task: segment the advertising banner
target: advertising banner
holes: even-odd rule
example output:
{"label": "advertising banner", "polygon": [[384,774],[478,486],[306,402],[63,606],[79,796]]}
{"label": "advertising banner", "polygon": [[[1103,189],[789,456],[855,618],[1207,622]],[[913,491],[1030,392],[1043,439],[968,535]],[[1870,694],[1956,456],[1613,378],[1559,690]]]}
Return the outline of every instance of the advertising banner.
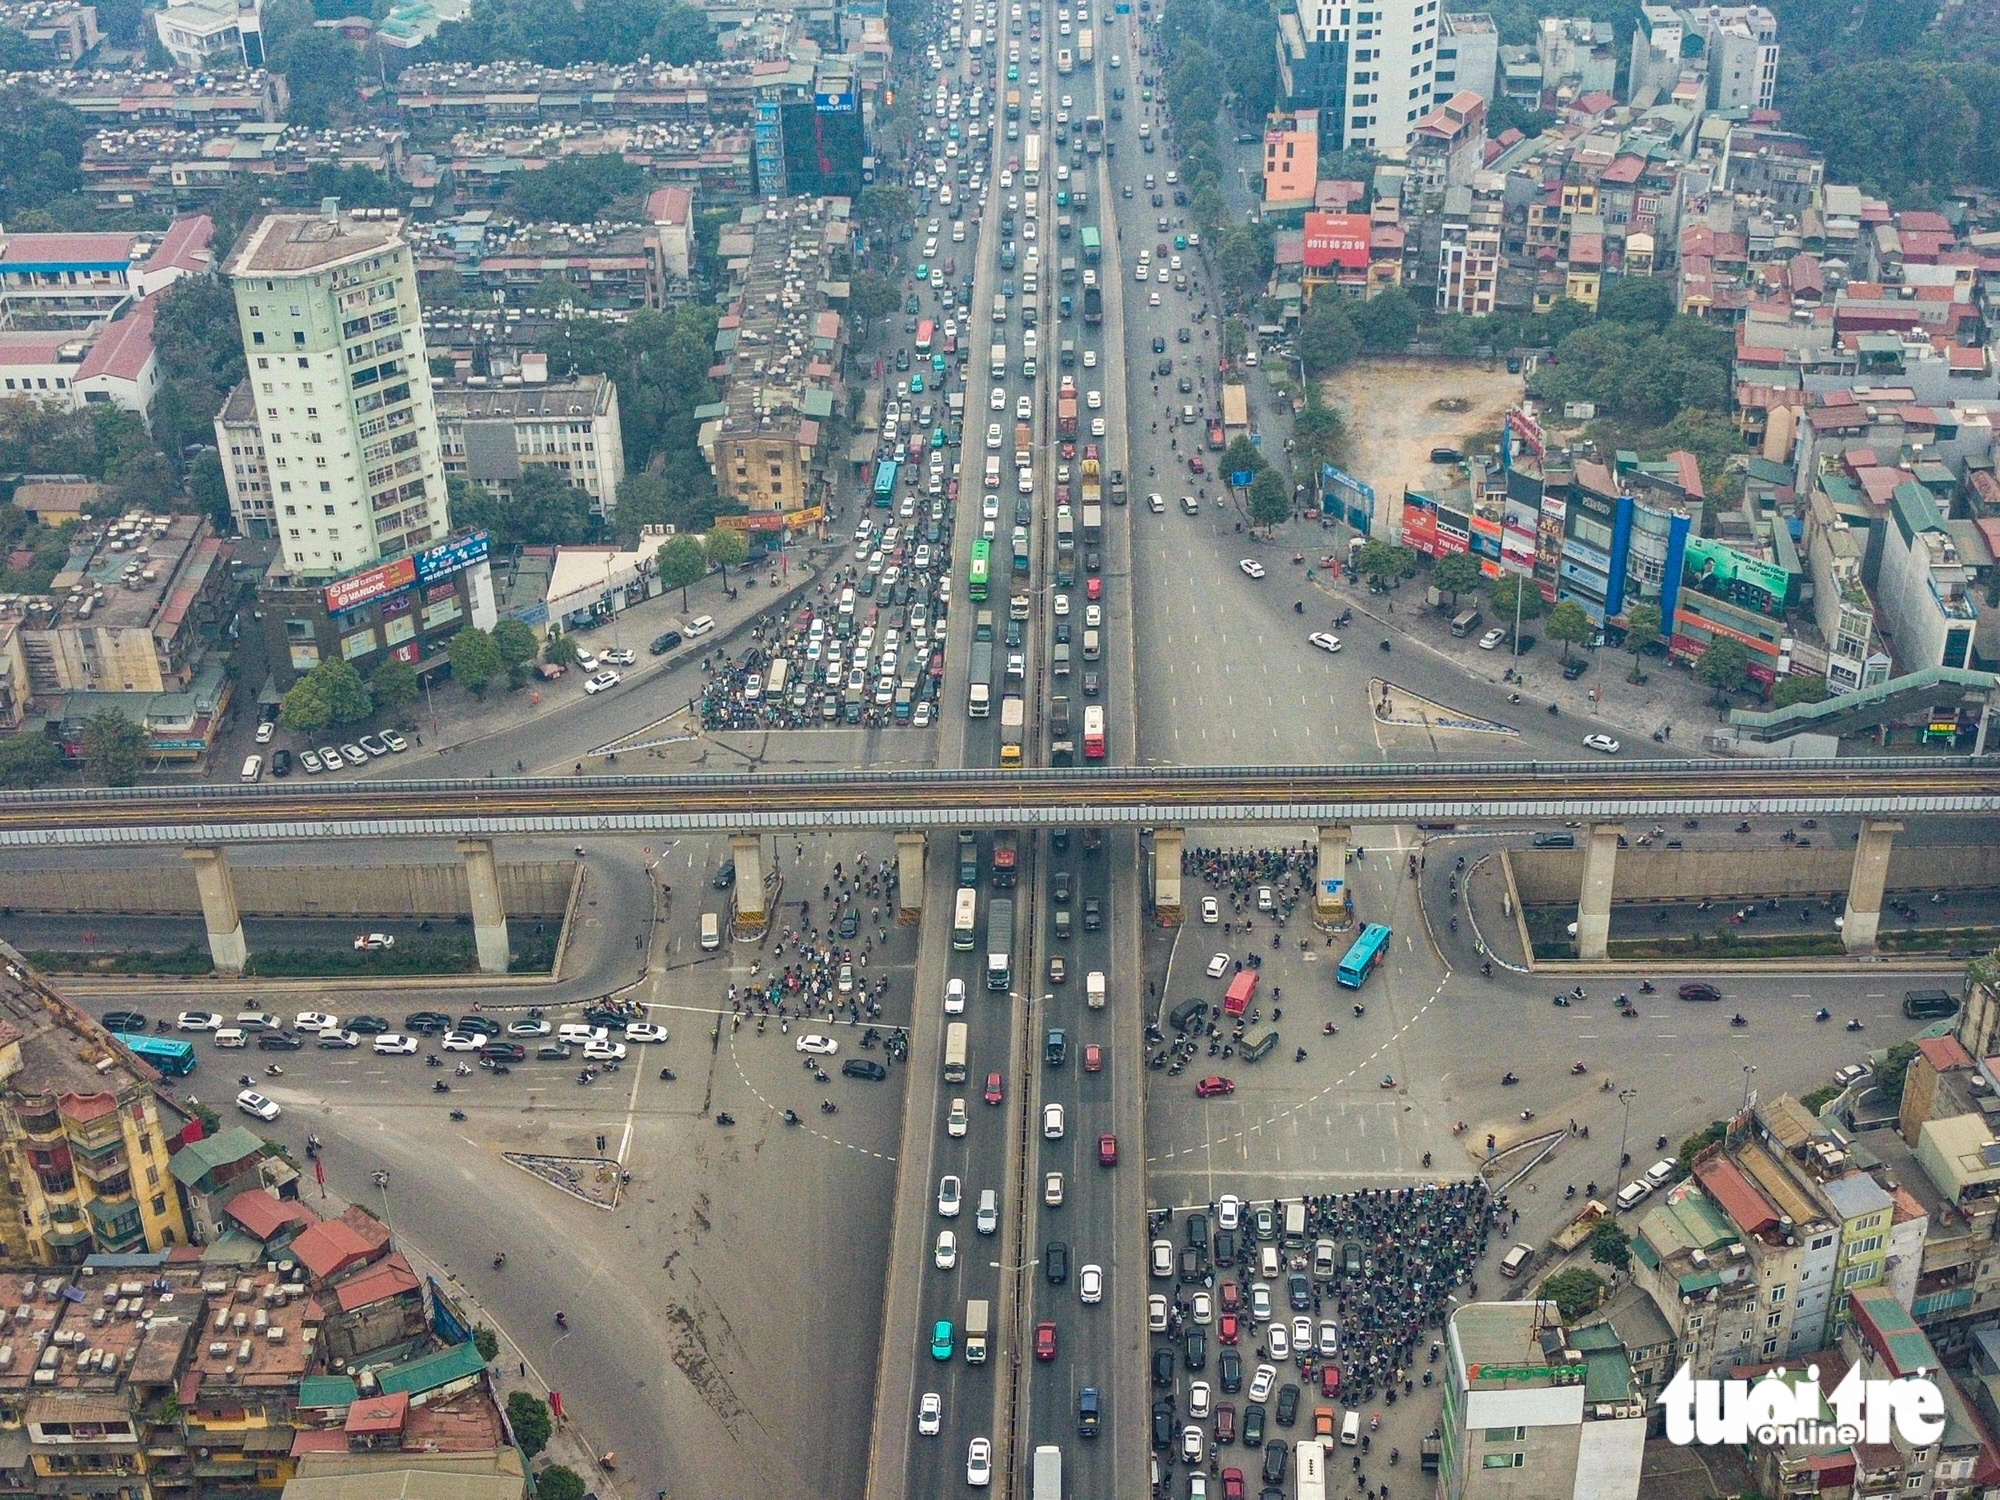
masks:
{"label": "advertising banner", "polygon": [[1303,260],[1307,271],[1324,271],[1338,268],[1364,272],[1369,265],[1371,225],[1368,215],[1307,212],[1303,217]]}
{"label": "advertising banner", "polygon": [[1712,539],[1691,538],[1686,542],[1681,585],[1771,616],[1781,615],[1791,587],[1791,575],[1776,565],[1750,557]]}
{"label": "advertising banner", "polygon": [[1401,544],[1427,556],[1435,556],[1437,551],[1437,530],[1435,509],[1428,498],[1411,492],[1406,492],[1402,512],[1400,538]]}
{"label": "advertising banner", "polygon": [[324,597],[328,611],[335,614],[355,609],[397,589],[405,587],[416,580],[416,565],[413,557],[405,556],[335,581],[325,588]]}
{"label": "advertising banner", "polygon": [[376,649],[377,641],[376,633],[372,626],[343,637],[341,643],[343,659],[352,661],[371,653]]}
{"label": "advertising banner", "polygon": [[490,556],[490,538],[487,532],[481,531],[466,537],[454,539],[415,556],[415,580],[427,584],[457,573]]}
{"label": "advertising banner", "polygon": [[1371,531],[1376,511],[1376,493],[1372,486],[1330,465],[1323,465],[1320,480],[1322,511],[1339,517],[1344,514],[1350,525],[1365,533]]}

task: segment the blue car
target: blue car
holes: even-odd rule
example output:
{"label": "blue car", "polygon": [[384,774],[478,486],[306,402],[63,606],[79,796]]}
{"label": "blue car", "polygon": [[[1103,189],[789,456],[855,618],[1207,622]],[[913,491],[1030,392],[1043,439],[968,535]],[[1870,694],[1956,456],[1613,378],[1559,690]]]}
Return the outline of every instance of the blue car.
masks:
{"label": "blue car", "polygon": [[941,1362],[950,1360],[954,1351],[954,1332],[952,1323],[948,1320],[939,1320],[935,1323],[931,1347],[933,1359]]}

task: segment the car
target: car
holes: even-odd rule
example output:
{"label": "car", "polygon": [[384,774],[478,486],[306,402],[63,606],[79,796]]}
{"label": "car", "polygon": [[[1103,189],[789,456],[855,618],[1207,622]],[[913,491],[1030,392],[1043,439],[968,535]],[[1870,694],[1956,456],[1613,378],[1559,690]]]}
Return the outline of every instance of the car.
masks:
{"label": "car", "polygon": [[262,1033],[257,1039],[256,1044],[259,1050],[276,1051],[294,1051],[303,1049],[304,1043],[302,1038],[293,1033],[280,1031]]}
{"label": "car", "polygon": [[448,1052],[478,1052],[483,1050],[487,1041],[486,1035],[479,1033],[461,1032],[453,1030],[444,1034],[439,1043],[441,1050]]}
{"label": "car", "polygon": [[295,1026],[301,1031],[318,1032],[339,1026],[339,1018],[333,1015],[314,1011],[302,1011],[295,1015]]}
{"label": "car", "polygon": [[[1241,1468],[1229,1467],[1221,1471],[1221,1490],[1222,1500],[1246,1500],[1245,1480]],[[1226,1407],[1218,1410],[1217,1442],[1228,1442],[1234,1439],[1234,1410]],[[1223,1409],[1229,1413],[1228,1436],[1224,1436]]]}
{"label": "car", "polygon": [[1055,1140],[1063,1138],[1065,1128],[1065,1112],[1062,1103],[1050,1102],[1043,1107],[1043,1134],[1046,1139]]}
{"label": "car", "polygon": [[403,753],[408,750],[408,741],[400,734],[391,730],[384,730],[380,732],[379,737],[393,755]]}
{"label": "car", "polygon": [[[1313,1294],[1310,1280],[1302,1270],[1293,1270],[1287,1278],[1287,1287],[1289,1304],[1294,1312],[1303,1312],[1311,1307]],[[1295,1331],[1303,1320],[1294,1320]],[[1309,1329],[1305,1338],[1310,1339]]]}
{"label": "car", "polygon": [[1148,1324],[1150,1331],[1157,1333],[1166,1332],[1168,1317],[1168,1300],[1164,1294],[1155,1293],[1148,1296]]}
{"label": "car", "polygon": [[236,1096],[236,1107],[242,1112],[266,1122],[274,1121],[279,1118],[282,1112],[278,1104],[253,1090],[245,1089]]}
{"label": "car", "polygon": [[450,1029],[492,1037],[500,1036],[502,1030],[501,1025],[489,1018],[475,1013],[459,1017]]}
{"label": "car", "polygon": [[506,1034],[513,1037],[530,1039],[549,1035],[551,1031],[550,1023],[542,1019],[528,1019],[510,1023],[506,1029]]}
{"label": "car", "polygon": [[888,1073],[884,1065],[871,1059],[853,1058],[845,1062],[841,1069],[843,1076],[868,1081],[880,1082],[886,1080]]}
{"label": "car", "polygon": [[1260,1323],[1270,1321],[1272,1314],[1271,1288],[1267,1283],[1260,1281],[1253,1284],[1250,1289],[1250,1311],[1253,1320]]}
{"label": "car", "polygon": [[388,1032],[392,1028],[387,1018],[371,1015],[364,1015],[352,1019],[346,1024],[348,1029],[363,1035],[372,1036]]}
{"label": "car", "polygon": [[1239,569],[1248,577],[1255,579],[1263,579],[1266,575],[1266,570],[1261,563],[1253,559],[1242,559],[1239,563]]}
{"label": "car", "polygon": [[[406,1015],[403,1024],[404,1030],[422,1035],[438,1034],[453,1028],[451,1017],[445,1013],[433,1011],[420,1011]],[[546,1023],[537,1023],[543,1025],[543,1033],[547,1030]]]}
{"label": "car", "polygon": [[357,735],[357,743],[371,758],[381,758],[390,754],[388,745],[378,736],[370,734]]}
{"label": "car", "polygon": [[997,1195],[991,1190],[982,1191],[981,1202],[975,1214],[975,1227],[980,1234],[989,1236],[997,1233],[998,1225]]}
{"label": "car", "polygon": [[[1066,983],[1067,972],[1065,959],[1060,955],[1053,955],[1049,958],[1047,969],[1049,983],[1053,985],[1061,985]],[[1066,930],[1059,930],[1057,936],[1067,936]]]}
{"label": "car", "polygon": [[1099,1137],[1097,1154],[1099,1165],[1107,1168],[1116,1167],[1118,1159],[1118,1144],[1116,1134],[1106,1134]]}
{"label": "car", "polygon": [[1059,1171],[1053,1171],[1045,1174],[1044,1189],[1044,1201],[1046,1206],[1057,1207],[1062,1204],[1064,1196],[1064,1183],[1063,1174]]}
{"label": "car", "polygon": [[1678,998],[1684,1001],[1717,1002],[1722,998],[1719,988],[1708,982],[1694,981],[1679,985],[1677,992]]}
{"label": "car", "polygon": [[1321,1320],[1318,1326],[1315,1352],[1323,1358],[1332,1357],[1337,1351],[1338,1344],[1337,1327],[1332,1320]]}
{"label": "car", "polygon": [[1217,1228],[1225,1230],[1238,1230],[1242,1224],[1243,1203],[1241,1199],[1233,1194],[1226,1194],[1217,1200]]}
{"label": "car", "polygon": [[1152,352],[1157,355],[1165,353],[1166,343],[1164,337],[1155,335],[1152,339],[1151,344]]}
{"label": "car", "polygon": [[320,1049],[329,1050],[349,1050],[359,1047],[362,1041],[361,1035],[350,1029],[331,1029],[320,1034],[317,1044]]}
{"label": "car", "polygon": [[1292,1320],[1290,1331],[1292,1345],[1296,1353],[1302,1357],[1312,1352],[1314,1335],[1312,1320],[1306,1316],[1299,1316]]}
{"label": "car", "polygon": [[955,1268],[957,1257],[957,1244],[955,1232],[949,1229],[939,1230],[934,1246],[934,1265],[941,1270],[950,1270]]}
{"label": "car", "polygon": [[1274,1415],[1277,1425],[1288,1428],[1296,1425],[1300,1401],[1300,1390],[1296,1384],[1286,1383],[1279,1391]]}
{"label": "car", "polygon": [[1003,1102],[1003,1083],[1002,1074],[996,1070],[987,1075],[983,1097],[987,1105],[998,1106]]}
{"label": "car", "polygon": [[270,743],[274,737],[276,728],[275,721],[266,720],[259,723],[255,732],[255,743],[262,745]]}
{"label": "car", "polygon": [[[1163,1399],[1155,1402],[1152,1408],[1152,1446],[1157,1449],[1164,1449],[1172,1445],[1173,1423],[1176,1414],[1173,1402],[1169,1399]],[[1171,1356],[1168,1352],[1169,1382],[1171,1379]],[[1168,1351],[1157,1351],[1164,1354]]]}
{"label": "car", "polygon": [[344,760],[340,750],[333,746],[324,746],[319,748],[318,755],[322,765],[327,771],[342,769],[348,762]]}
{"label": "car", "polygon": [[1617,755],[1622,747],[1620,741],[1609,735],[1593,733],[1584,737],[1583,743],[1586,747],[1607,755]]}
{"label": "car", "polygon": [[1191,1315],[1194,1322],[1198,1325],[1206,1326],[1213,1321],[1214,1310],[1212,1296],[1206,1291],[1196,1291],[1191,1298]]}
{"label": "car", "polygon": [[634,1043],[663,1043],[669,1040],[668,1028],[657,1024],[645,1022],[629,1022],[624,1029],[626,1041]]}
{"label": "car", "polygon": [[1228,1312],[1221,1315],[1218,1324],[1218,1339],[1224,1346],[1237,1344],[1241,1334],[1241,1320],[1236,1312]]}
{"label": "car", "polygon": [[1103,1271],[1101,1266],[1096,1264],[1087,1264],[1079,1269],[1079,1296],[1082,1303],[1094,1305],[1102,1302],[1103,1294]]}
{"label": "car", "polygon": [[1311,645],[1330,654],[1338,653],[1342,648],[1343,644],[1340,638],[1327,632],[1313,632],[1306,637]]}
{"label": "car", "polygon": [[990,1439],[978,1436],[969,1442],[966,1465],[966,1481],[969,1486],[982,1487],[990,1485],[992,1472]]}
{"label": "car", "polygon": [[395,947],[394,935],[379,933],[358,934],[353,941],[353,950],[362,951],[389,950]]}
{"label": "car", "polygon": [[376,1037],[371,1048],[376,1054],[404,1056],[416,1054],[421,1047],[417,1037],[394,1033],[388,1033]]}
{"label": "car", "polygon": [[356,744],[350,743],[339,747],[342,754],[349,764],[358,766],[364,764],[370,758],[367,752]]}
{"label": "car", "polygon": [[592,1061],[623,1062],[627,1055],[627,1046],[623,1043],[594,1037],[584,1044],[583,1055],[586,1060]]}
{"label": "car", "polygon": [[1265,1342],[1271,1359],[1282,1362],[1291,1359],[1290,1331],[1282,1321],[1275,1321],[1266,1329]]}
{"label": "car", "polygon": [[1150,1248],[1150,1273],[1156,1278],[1171,1277],[1174,1271],[1174,1253],[1172,1241],[1162,1238],[1153,1241]]}
{"label": "car", "polygon": [[1195,1086],[1196,1098],[1207,1099],[1226,1097],[1234,1093],[1235,1085],[1233,1079],[1221,1076],[1211,1076],[1198,1081]]}
{"label": "car", "polygon": [[817,1033],[809,1033],[799,1037],[795,1043],[795,1048],[798,1052],[818,1056],[832,1056],[838,1052],[838,1044],[836,1040]]}
{"label": "car", "polygon": [[684,638],[680,632],[669,630],[653,638],[648,647],[649,654],[656,656],[665,654],[680,646]]}
{"label": "car", "polygon": [[1034,1332],[1034,1357],[1039,1362],[1052,1362],[1057,1356],[1057,1333],[1055,1323],[1051,1320],[1044,1320],[1037,1323]]}
{"label": "car", "polygon": [[920,1399],[917,1427],[919,1435],[933,1437],[939,1435],[941,1428],[942,1404],[940,1395],[935,1392],[925,1392]]}
{"label": "car", "polygon": [[593,651],[586,649],[580,649],[577,656],[577,664],[579,668],[588,672],[597,670],[600,664],[600,659]]}
{"label": "car", "polygon": [[1288,1443],[1275,1439],[1265,1445],[1262,1474],[1265,1484],[1276,1487],[1284,1482],[1290,1451]]}
{"label": "car", "polygon": [[1184,1427],[1181,1436],[1181,1456],[1184,1463],[1197,1466],[1202,1460],[1204,1451],[1204,1433],[1200,1427],[1191,1424]]}
{"label": "car", "polygon": [[225,1023],[224,1017],[219,1014],[202,1011],[186,1011],[179,1014],[176,1021],[176,1029],[184,1031],[213,1031],[221,1029]]}
{"label": "car", "polygon": [[299,763],[308,774],[318,774],[324,767],[317,751],[312,749],[304,749],[299,754]]}
{"label": "car", "polygon": [[1861,1079],[1870,1076],[1870,1068],[1859,1064],[1849,1064],[1837,1070],[1833,1075],[1833,1080],[1836,1086],[1845,1089]]}
{"label": "car", "polygon": [[1477,644],[1480,650],[1492,650],[1498,647],[1506,638],[1506,631],[1502,628],[1496,627],[1490,629],[1481,636]]}
{"label": "car", "polygon": [[[1269,1363],[1260,1363],[1256,1368],[1249,1385],[1248,1393],[1249,1401],[1261,1402],[1268,1399],[1276,1383],[1277,1371],[1275,1364]],[[1272,1333],[1282,1331],[1277,1325],[1273,1325]]]}
{"label": "car", "polygon": [[1202,903],[1202,922],[1207,925],[1213,925],[1220,921],[1219,906],[1216,897],[1204,897]]}
{"label": "car", "polygon": [[1104,1052],[1101,1043],[1085,1043],[1083,1051],[1083,1071],[1087,1073],[1096,1073],[1102,1071],[1104,1060]]}
{"label": "car", "polygon": [[934,1324],[931,1351],[933,1359],[942,1363],[951,1359],[954,1347],[954,1332],[952,1324],[949,1319],[939,1319]]}
{"label": "car", "polygon": [[584,685],[587,694],[594,695],[619,684],[622,680],[622,675],[613,670],[605,670],[594,674],[587,679]]}
{"label": "car", "polygon": [[1233,1347],[1225,1346],[1220,1351],[1218,1362],[1219,1381],[1223,1392],[1232,1394],[1240,1391],[1242,1384],[1242,1360],[1239,1351]]}
{"label": "car", "polygon": [[271,755],[271,770],[274,777],[283,779],[290,775],[294,759],[293,754],[289,749],[279,748]]}
{"label": "car", "polygon": [[1589,660],[1580,657],[1572,659],[1565,663],[1562,669],[1562,675],[1566,681],[1575,681],[1587,672],[1589,668]]}
{"label": "car", "polygon": [[962,1190],[959,1176],[947,1174],[941,1178],[938,1194],[938,1212],[941,1217],[953,1218],[959,1216],[962,1205]]}

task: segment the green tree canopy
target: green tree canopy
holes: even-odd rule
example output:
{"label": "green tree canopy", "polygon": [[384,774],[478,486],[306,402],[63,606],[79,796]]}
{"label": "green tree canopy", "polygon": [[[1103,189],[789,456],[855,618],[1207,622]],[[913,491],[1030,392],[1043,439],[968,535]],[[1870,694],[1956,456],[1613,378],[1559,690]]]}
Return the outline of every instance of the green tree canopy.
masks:
{"label": "green tree canopy", "polygon": [[1969,98],[1955,69],[1931,63],[1884,59],[1831,69],[1806,82],[1786,107],[1787,127],[1801,132],[1825,153],[1828,180],[1855,183],[1901,202],[1960,184],[1975,157],[1973,148],[1989,134],[1981,115],[1994,109],[1993,97]]}
{"label": "green tree canopy", "polygon": [[637,191],[644,183],[643,169],[614,152],[596,155],[564,157],[538,171],[520,173],[508,193],[517,208],[530,218],[571,223],[590,223],[614,200]]}
{"label": "green tree canopy", "polygon": [[1482,575],[1478,560],[1467,553],[1451,553],[1437,558],[1432,569],[1432,583],[1438,589],[1454,594],[1473,588],[1480,582]]}
{"label": "green tree canopy", "polygon": [[[849,309],[859,324],[864,325],[894,314],[901,302],[893,283],[881,276],[863,273],[850,282]],[[864,194],[874,189],[864,189]]]}
{"label": "green tree canopy", "polygon": [[1626,1231],[1608,1216],[1593,1225],[1587,1241],[1590,1258],[1596,1262],[1609,1265],[1618,1270],[1623,1270],[1630,1265],[1630,1238]]}
{"label": "green tree canopy", "polygon": [[344,660],[321,661],[298,680],[284,698],[279,718],[286,728],[309,734],[331,725],[351,724],[367,718],[374,710],[373,696],[355,668]]}
{"label": "green tree canopy", "polygon": [[1362,340],[1347,312],[1346,306],[1338,297],[1322,292],[1300,325],[1298,348],[1308,377],[1323,377],[1335,373],[1358,357],[1362,349]]}
{"label": "green tree canopy", "polygon": [[1295,419],[1293,433],[1296,455],[1311,481],[1316,484],[1321,467],[1328,465],[1340,467],[1345,459],[1349,436],[1344,420],[1339,412],[1319,399],[1316,385],[1309,385],[1306,408]]}
{"label": "green tree canopy", "polygon": [[1800,704],[1811,704],[1825,701],[1828,696],[1826,680],[1822,676],[1794,673],[1778,679],[1774,689],[1773,702],[1775,707],[1782,708]]}
{"label": "green tree canopy", "polygon": [[552,665],[575,668],[580,662],[581,649],[572,635],[566,633],[558,635],[552,634],[546,640],[543,652],[543,659]]}
{"label": "green tree canopy", "polygon": [[448,481],[454,525],[467,528],[486,528],[496,544],[575,545],[589,538],[592,526],[589,495],[547,465],[526,465],[513,483],[513,497],[504,499],[482,485],[455,478]]}
{"label": "green tree canopy", "polygon": [[90,714],[82,724],[82,755],[85,772],[92,780],[106,786],[131,786],[139,780],[147,743],[146,732],[138,723],[117,710],[109,709]]}
{"label": "green tree canopy", "polygon": [[81,188],[80,162],[93,129],[75,109],[24,86],[0,93],[0,221],[13,226],[27,210],[45,211]]}
{"label": "green tree canopy", "polygon": [[525,1457],[531,1458],[545,1450],[552,1432],[552,1415],[548,1404],[530,1391],[517,1390],[509,1393],[506,1402],[507,1417],[516,1441]]}
{"label": "green tree canopy", "polygon": [[1713,689],[1719,704],[1726,703],[1728,694],[1742,690],[1748,680],[1749,652],[1743,644],[1727,637],[1717,636],[1710,641],[1695,666],[1697,679]]}
{"label": "green tree canopy", "polygon": [[286,79],[291,100],[288,116],[295,123],[324,129],[336,115],[345,113],[355,102],[361,63],[359,51],[334,30],[307,29],[288,39],[273,60]]}
{"label": "green tree canopy", "polygon": [[1511,626],[1519,606],[1519,620],[1525,622],[1539,618],[1547,609],[1546,600],[1532,580],[1511,572],[1504,572],[1489,583],[1489,594],[1496,616],[1501,617]]}
{"label": "green tree canopy", "polygon": [[536,1477],[536,1500],[583,1500],[587,1493],[583,1480],[575,1471],[562,1464],[549,1464]]}
{"label": "green tree canopy", "polygon": [[493,644],[503,667],[510,670],[533,660],[538,650],[538,643],[531,629],[521,621],[510,617],[497,621],[490,631]]}
{"label": "green tree canopy", "polygon": [[1247,435],[1239,434],[1231,440],[1217,465],[1219,473],[1225,476],[1242,472],[1249,472],[1254,476],[1268,466],[1259,446],[1251,442]]}
{"label": "green tree canopy", "polygon": [[688,608],[687,589],[704,578],[708,570],[708,559],[699,539],[688,535],[677,535],[664,542],[656,554],[656,573],[664,587],[681,589],[683,611]]}
{"label": "green tree canopy", "polygon": [[1916,1044],[1911,1041],[1903,1041],[1890,1046],[1881,1065],[1876,1069],[1875,1082],[1885,1104],[1900,1109],[1909,1067],[1916,1054]]}
{"label": "green tree canopy", "polygon": [[370,690],[378,707],[392,712],[407,707],[416,701],[421,689],[414,668],[402,661],[391,658],[382,663],[370,677]]}
{"label": "green tree canopy", "polygon": [[1367,351],[1374,354],[1401,354],[1416,336],[1419,324],[1419,313],[1414,300],[1401,288],[1392,288],[1376,296],[1352,305],[1349,316]]}
{"label": "green tree canopy", "polygon": [[1356,565],[1358,571],[1372,583],[1387,586],[1414,569],[1415,555],[1410,549],[1392,544],[1380,538],[1369,538],[1357,552]]}
{"label": "green tree canopy", "polygon": [[728,567],[746,562],[748,554],[747,536],[741,531],[724,527],[714,527],[707,531],[702,539],[704,554],[709,565],[721,570],[725,587],[728,580]]}
{"label": "green tree canopy", "polygon": [[1657,644],[1661,638],[1662,613],[1657,605],[1640,603],[1627,611],[1625,641],[1626,647],[1635,658],[1630,680],[1637,681],[1639,674],[1639,658],[1642,652]]}
{"label": "green tree canopy", "polygon": [[0,739],[0,786],[18,790],[31,789],[48,784],[63,772],[63,758],[60,749],[43,735],[31,732],[21,732]]}
{"label": "green tree canopy", "polygon": [[1578,603],[1572,600],[1561,600],[1554,606],[1545,629],[1550,637],[1563,643],[1562,660],[1568,661],[1569,649],[1572,645],[1581,645],[1590,640],[1595,630],[1594,622]]}
{"label": "green tree canopy", "polygon": [[1291,488],[1283,474],[1275,468],[1266,467],[1257,473],[1249,489],[1247,507],[1250,520],[1257,525],[1265,527],[1275,526],[1288,519],[1291,513]]}
{"label": "green tree canopy", "polygon": [[464,688],[477,698],[482,697],[490,679],[505,668],[491,634],[479,628],[467,628],[454,635],[449,642],[448,649],[454,676]]}
{"label": "green tree canopy", "polygon": [[1602,1277],[1584,1267],[1573,1267],[1546,1279],[1541,1285],[1540,1294],[1543,1299],[1555,1302],[1566,1322],[1573,1322],[1599,1306],[1608,1288]]}

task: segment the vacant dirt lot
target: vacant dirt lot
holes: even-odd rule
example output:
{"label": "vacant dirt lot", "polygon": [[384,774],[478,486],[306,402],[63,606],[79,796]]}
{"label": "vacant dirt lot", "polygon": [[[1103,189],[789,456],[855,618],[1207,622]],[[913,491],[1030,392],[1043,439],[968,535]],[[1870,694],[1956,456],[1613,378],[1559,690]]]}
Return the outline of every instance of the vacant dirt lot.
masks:
{"label": "vacant dirt lot", "polygon": [[1352,438],[1351,472],[1374,487],[1378,501],[1378,533],[1394,538],[1405,487],[1422,489],[1439,481],[1439,472],[1428,460],[1432,446],[1460,446],[1474,433],[1491,432],[1521,395],[1523,377],[1469,363],[1398,359],[1360,361],[1323,384],[1324,399],[1345,415]]}

